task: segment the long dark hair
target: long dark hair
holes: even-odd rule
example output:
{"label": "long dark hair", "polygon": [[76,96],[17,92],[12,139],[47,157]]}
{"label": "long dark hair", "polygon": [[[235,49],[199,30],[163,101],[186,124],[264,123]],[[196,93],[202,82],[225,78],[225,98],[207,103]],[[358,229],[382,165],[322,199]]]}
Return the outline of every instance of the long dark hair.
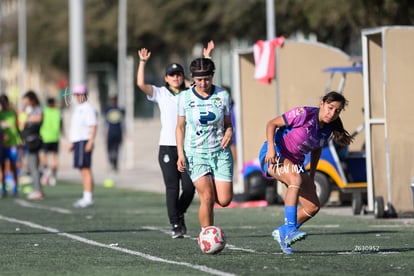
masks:
{"label": "long dark hair", "polygon": [[[342,146],[346,146],[352,143],[353,139],[353,138],[349,133],[346,129],[345,131],[342,121],[340,117],[338,117],[338,118],[330,123],[330,124],[332,128],[332,134],[333,140],[337,143]],[[343,110],[348,104],[348,102],[345,97],[341,94],[337,92],[333,91],[332,91],[328,93],[322,98],[322,101],[328,103],[335,102],[339,102],[343,105]]]}
{"label": "long dark hair", "polygon": [[38,106],[40,105],[40,101],[39,100],[36,93],[34,91],[30,90],[29,91],[25,93],[23,97],[26,98],[28,98],[30,101],[34,106]]}

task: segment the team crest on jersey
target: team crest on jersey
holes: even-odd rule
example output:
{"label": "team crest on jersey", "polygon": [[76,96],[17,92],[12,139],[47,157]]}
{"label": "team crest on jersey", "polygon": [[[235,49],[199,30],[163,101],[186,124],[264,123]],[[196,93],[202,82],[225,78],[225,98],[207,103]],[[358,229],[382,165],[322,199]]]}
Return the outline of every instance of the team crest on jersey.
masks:
{"label": "team crest on jersey", "polygon": [[121,111],[117,109],[111,109],[107,114],[106,116],[109,123],[116,124],[121,122],[122,120],[122,116],[123,116]]}
{"label": "team crest on jersey", "polygon": [[220,108],[223,104],[223,103],[221,99],[222,98],[217,97],[216,99],[215,97],[214,104],[217,108]]}
{"label": "team crest on jersey", "polygon": [[304,114],[304,108],[303,107],[299,107],[298,109],[297,107],[296,114],[296,115],[300,115]]}

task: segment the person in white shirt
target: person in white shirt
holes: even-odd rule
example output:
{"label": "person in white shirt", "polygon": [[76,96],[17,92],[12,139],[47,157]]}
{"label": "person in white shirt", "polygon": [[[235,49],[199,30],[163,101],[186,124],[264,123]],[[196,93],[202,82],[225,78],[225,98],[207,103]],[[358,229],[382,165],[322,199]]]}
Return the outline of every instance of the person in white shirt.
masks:
{"label": "person in white shirt", "polygon": [[88,101],[88,96],[86,87],[82,83],[74,88],[73,93],[76,99],[76,104],[73,111],[70,129],[70,135],[69,139],[71,143],[70,151],[74,153],[74,162],[73,164],[75,168],[79,169],[82,177],[83,191],[83,197],[74,203],[74,208],[85,208],[93,205],[93,194],[94,182],[91,167],[93,149],[97,128],[97,114],[95,109],[92,104]]}

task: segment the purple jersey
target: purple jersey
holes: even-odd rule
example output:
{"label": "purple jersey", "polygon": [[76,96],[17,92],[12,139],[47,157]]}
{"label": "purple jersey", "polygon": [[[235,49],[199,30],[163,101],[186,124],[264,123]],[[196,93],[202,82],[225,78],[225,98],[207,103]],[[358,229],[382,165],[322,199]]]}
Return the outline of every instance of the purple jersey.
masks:
{"label": "purple jersey", "polygon": [[303,163],[306,154],[318,148],[325,146],[327,143],[332,131],[330,124],[324,124],[324,128],[319,128],[318,119],[319,108],[313,107],[296,107],[282,115],[286,125],[278,129],[275,136],[275,141],[282,155],[290,160],[295,164],[299,164]]}

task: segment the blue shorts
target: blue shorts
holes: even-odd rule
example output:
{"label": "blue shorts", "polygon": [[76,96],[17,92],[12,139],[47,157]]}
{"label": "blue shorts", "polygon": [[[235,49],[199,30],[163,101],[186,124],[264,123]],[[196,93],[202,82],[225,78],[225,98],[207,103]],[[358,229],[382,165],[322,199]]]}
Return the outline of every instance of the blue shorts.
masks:
{"label": "blue shorts", "polygon": [[76,142],[75,141],[73,151],[74,149],[74,162],[73,164],[74,168],[90,168],[91,166],[91,162],[92,150],[91,152],[87,152],[85,151],[85,147],[88,141],[87,140],[83,141]]}
{"label": "blue shorts", "polygon": [[[268,164],[266,164],[265,159],[267,151],[267,142],[266,140],[261,148],[259,155],[259,159],[262,171],[266,177],[271,177],[268,173]],[[281,154],[280,151],[279,147],[276,145],[274,146],[277,157],[277,164],[272,164],[277,166],[278,167],[283,166],[284,160],[287,158]],[[295,171],[302,173],[306,173],[303,169],[304,167],[303,163],[301,164],[296,164],[294,165]]]}
{"label": "blue shorts", "polygon": [[229,148],[225,149],[227,150],[223,150],[206,154],[196,154],[193,156],[186,156],[186,165],[187,171],[192,181],[194,182],[199,179],[199,178],[208,174],[211,174],[215,180],[231,182],[233,181],[233,161],[232,154]]}
{"label": "blue shorts", "polygon": [[4,147],[2,150],[1,159],[1,163],[4,163],[6,159],[10,160],[11,163],[16,163],[19,159],[18,149],[17,146],[12,146],[14,147]]}

